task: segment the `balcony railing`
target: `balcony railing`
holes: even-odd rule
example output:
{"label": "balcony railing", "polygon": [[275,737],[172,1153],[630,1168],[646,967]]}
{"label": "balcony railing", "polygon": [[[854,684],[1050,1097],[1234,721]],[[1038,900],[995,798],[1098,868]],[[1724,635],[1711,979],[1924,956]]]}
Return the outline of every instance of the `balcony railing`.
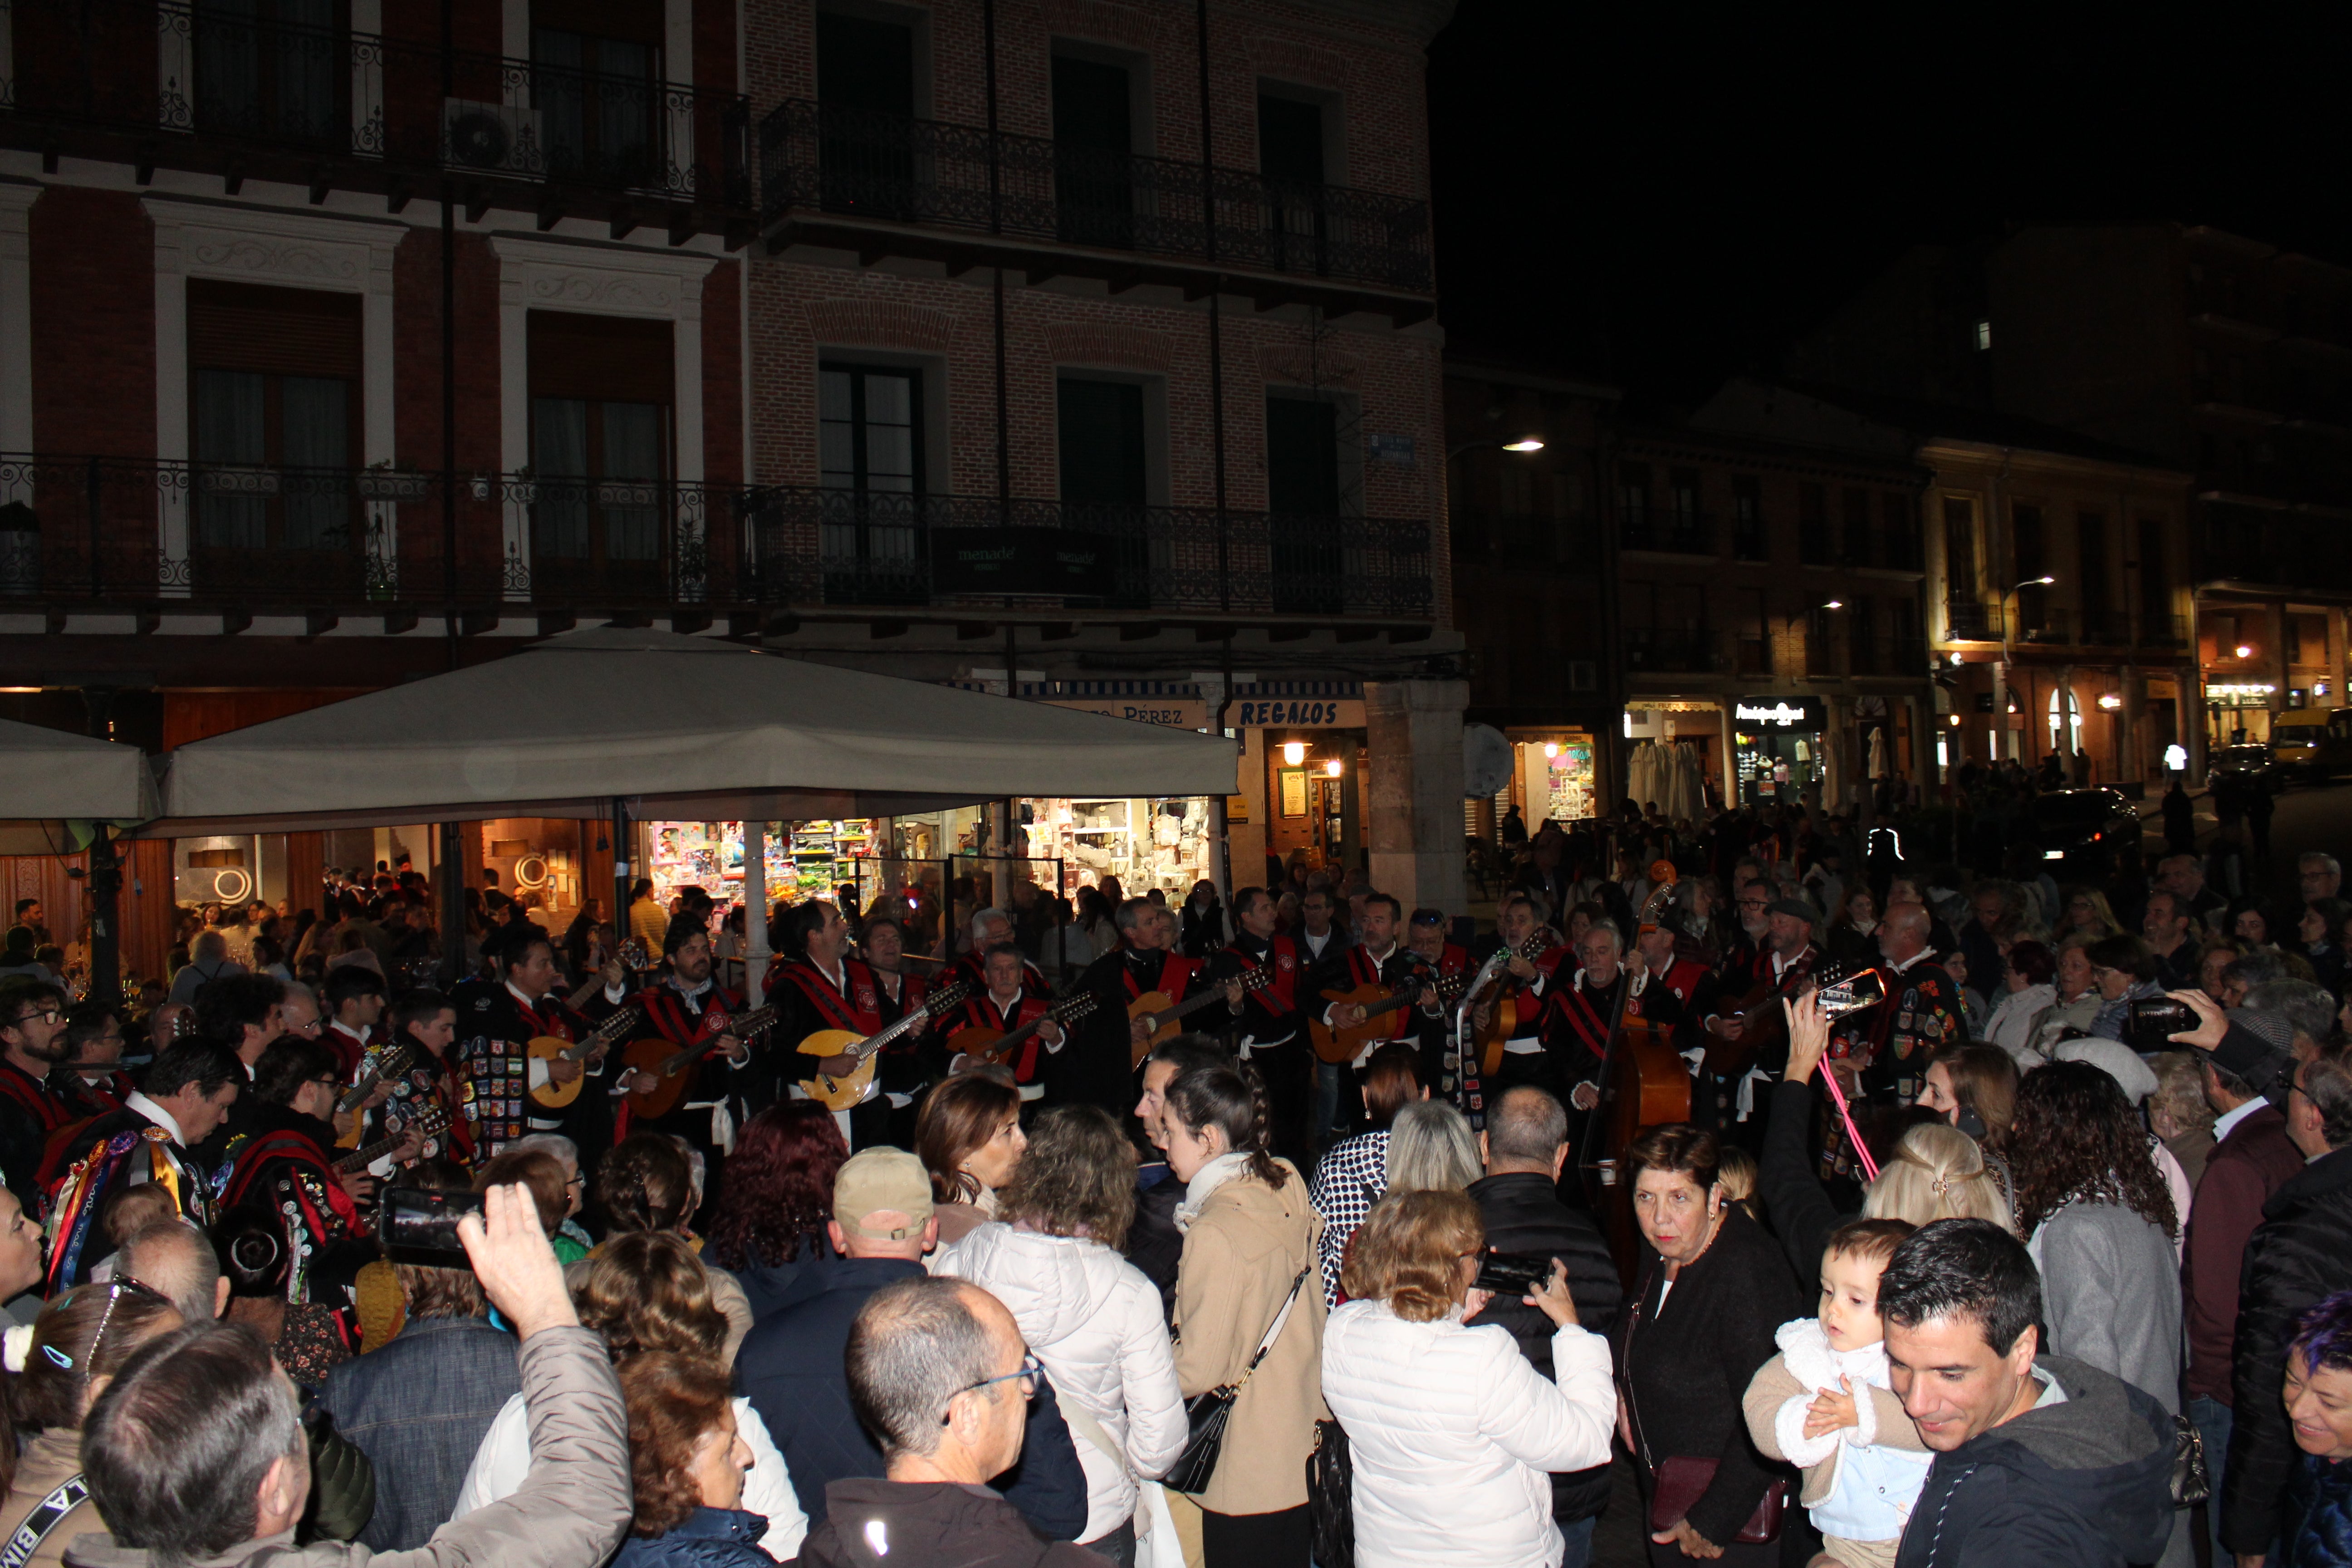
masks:
{"label": "balcony railing", "polygon": [[443,95],[445,56],[438,47],[353,30],[298,26],[221,5],[100,0],[72,5],[22,0],[14,7],[13,79],[0,79],[0,140],[53,152],[75,132],[131,140],[87,148],[95,154],[240,174],[279,160],[315,183],[386,189],[404,176],[441,169],[571,191],[726,210],[748,219],[752,201],[748,97],[687,84],[457,50],[446,58],[451,92]]}
{"label": "balcony railing", "polygon": [[829,215],[1171,258],[1425,293],[1433,288],[1429,207],[1422,199],[1285,180],[1178,159],[1105,153],[973,127],[788,99],[761,121],[762,222]]}
{"label": "balcony railing", "polygon": [[1952,601],[1946,605],[1947,640],[2000,642],[2003,636],[2003,614],[2000,605],[1969,601]]}
{"label": "balcony railing", "polygon": [[1710,672],[1718,668],[1721,662],[1712,630],[1703,627],[1628,627],[1624,633],[1628,669],[1638,672]]}
{"label": "balcony railing", "polygon": [[949,607],[967,603],[1201,614],[1425,618],[1433,614],[1429,528],[1419,521],[1181,508],[1086,507],[1050,501],[865,493],[811,487],[770,487],[750,497],[750,532],[760,599],[769,605]]}

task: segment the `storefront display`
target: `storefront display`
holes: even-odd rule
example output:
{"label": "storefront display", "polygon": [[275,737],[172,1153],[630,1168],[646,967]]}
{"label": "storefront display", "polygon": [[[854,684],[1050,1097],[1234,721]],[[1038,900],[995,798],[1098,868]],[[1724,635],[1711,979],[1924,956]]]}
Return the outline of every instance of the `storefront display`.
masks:
{"label": "storefront display", "polygon": [[1028,806],[1027,855],[1037,859],[1061,859],[1068,869],[1072,888],[1097,885],[1105,877],[1115,877],[1128,896],[1139,896],[1156,886],[1173,895],[1187,894],[1196,880],[1212,877],[1208,797],[1162,798],[1109,797],[1031,800]]}
{"label": "storefront display", "polygon": [[[808,897],[824,897],[841,883],[856,881],[856,862],[875,854],[874,823],[868,819],[814,820],[767,825],[763,874],[769,899],[788,903]],[[745,835],[740,823],[654,822],[646,824],[648,868],[656,900],[666,904],[688,885],[700,887],[722,908],[741,901]]]}
{"label": "storefront display", "polygon": [[1797,802],[1805,791],[1819,786],[1823,779],[1823,732],[1826,723],[1826,709],[1821,699],[1811,695],[1742,697],[1734,703],[1735,773],[1741,803]]}

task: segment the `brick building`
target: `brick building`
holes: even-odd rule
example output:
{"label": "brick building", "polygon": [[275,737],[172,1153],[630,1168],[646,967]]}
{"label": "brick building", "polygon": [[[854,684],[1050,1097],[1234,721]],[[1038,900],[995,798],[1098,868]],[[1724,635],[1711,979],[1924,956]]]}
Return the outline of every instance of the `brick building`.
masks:
{"label": "brick building", "polygon": [[[0,13],[0,659],[12,714],[163,747],[600,623],[656,624],[923,679],[1006,682],[1043,700],[1144,705],[1247,735],[1234,872],[1254,880],[1263,843],[1361,864],[1408,896],[1446,897],[1460,762],[1448,603],[1421,49],[1451,8],[1440,0],[1295,0],[1284,5],[734,0],[455,0],[447,13],[366,0],[284,0],[236,13],[169,0]],[[219,885],[191,856],[237,856],[257,890],[300,889],[314,867],[421,847],[393,833],[142,851],[142,897]],[[488,826],[466,853],[510,868],[520,850],[561,856],[572,898],[600,886],[612,852],[577,824]],[[1281,747],[1310,741],[1330,816],[1285,824]]]}

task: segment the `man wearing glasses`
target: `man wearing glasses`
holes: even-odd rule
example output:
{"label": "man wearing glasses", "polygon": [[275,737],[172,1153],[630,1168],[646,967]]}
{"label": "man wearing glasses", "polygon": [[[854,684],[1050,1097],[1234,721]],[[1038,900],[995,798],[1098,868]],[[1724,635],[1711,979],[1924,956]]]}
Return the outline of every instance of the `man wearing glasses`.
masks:
{"label": "man wearing glasses", "polygon": [[65,1000],[58,986],[21,975],[0,982],[0,1173],[27,1215],[42,1213],[37,1179],[47,1139],[75,1118],[74,1109],[47,1088],[47,1080],[68,1052]]}

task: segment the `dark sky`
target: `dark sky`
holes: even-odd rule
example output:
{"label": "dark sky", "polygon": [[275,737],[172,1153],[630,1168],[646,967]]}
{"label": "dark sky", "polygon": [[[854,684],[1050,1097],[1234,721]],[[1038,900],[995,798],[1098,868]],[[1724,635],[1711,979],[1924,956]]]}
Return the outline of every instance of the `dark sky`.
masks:
{"label": "dark sky", "polygon": [[2352,109],[2342,69],[2352,26],[2341,7],[2273,7],[2251,19],[2235,6],[1919,5],[1840,8],[1691,6],[1562,0],[1466,0],[1429,51],[1441,315],[1454,345],[1624,383],[1639,395],[1696,401],[1725,374],[1774,365],[1786,343],[1912,244],[1999,234],[2007,224],[2041,219],[2166,218],[2205,223],[2333,260],[2352,262],[2352,184],[2346,169]]}

